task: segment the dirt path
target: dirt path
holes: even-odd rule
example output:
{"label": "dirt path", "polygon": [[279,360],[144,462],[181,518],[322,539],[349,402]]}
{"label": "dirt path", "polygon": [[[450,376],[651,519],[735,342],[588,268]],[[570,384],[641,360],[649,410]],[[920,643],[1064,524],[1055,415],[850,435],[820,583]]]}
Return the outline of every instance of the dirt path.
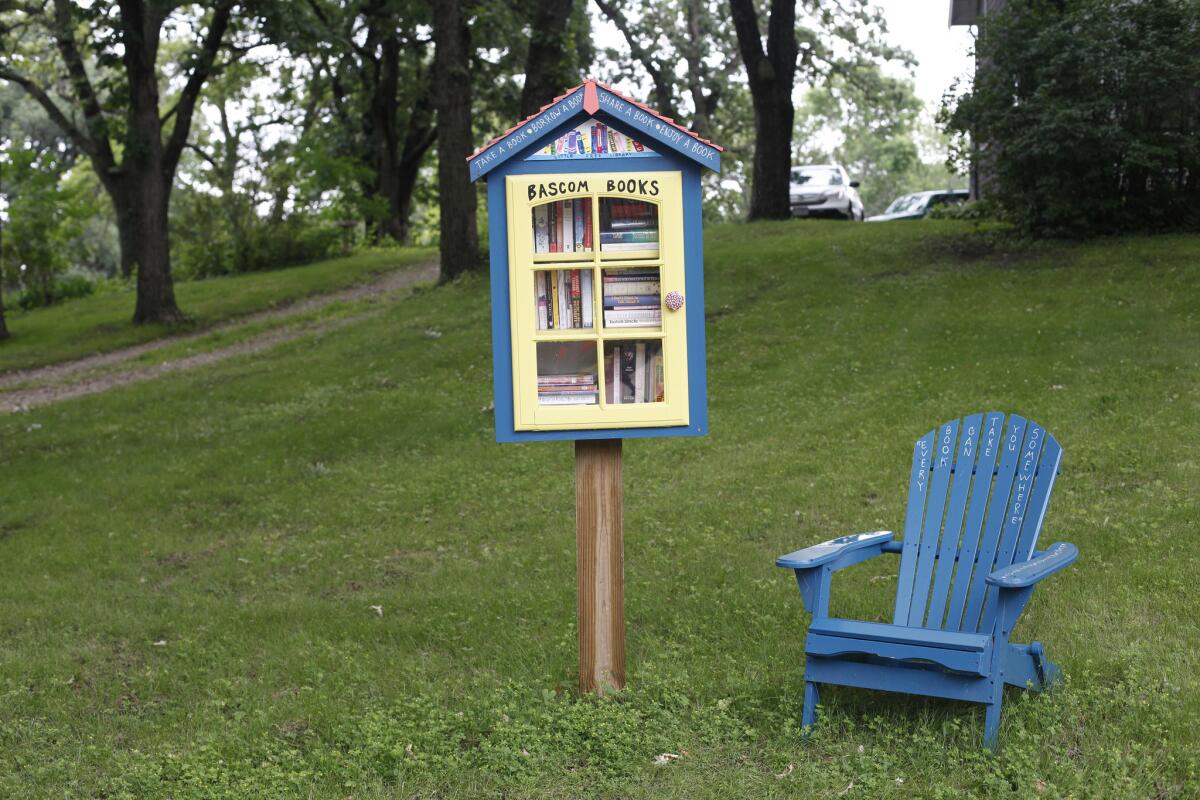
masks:
{"label": "dirt path", "polygon": [[[168,337],[64,363],[10,373],[0,376],[0,413],[19,411],[75,397],[103,392],[113,388],[152,379],[168,373],[196,368],[247,353],[256,353],[295,339],[338,329],[378,313],[374,311],[298,328],[267,331],[250,339],[228,346],[156,364],[87,375],[163,348],[198,340],[213,333],[235,329],[257,322],[283,320],[341,301],[351,301],[383,296],[419,283],[436,280],[438,271],[437,263],[428,263],[409,268],[392,271],[373,281],[330,293],[310,297],[285,306],[247,315],[186,335]],[[4,388],[25,383],[36,385],[5,392]]]}

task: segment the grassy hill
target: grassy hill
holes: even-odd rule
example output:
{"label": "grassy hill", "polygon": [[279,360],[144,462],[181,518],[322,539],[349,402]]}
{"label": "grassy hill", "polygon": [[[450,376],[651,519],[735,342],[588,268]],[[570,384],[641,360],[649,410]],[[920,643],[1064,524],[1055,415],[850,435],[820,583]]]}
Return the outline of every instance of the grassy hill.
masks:
{"label": "grassy hill", "polygon": [[[572,455],[568,443],[502,446],[493,443],[487,285],[479,278],[416,293],[361,324],[206,369],[0,419],[0,796],[25,797],[890,797],[1190,797],[1200,783],[1200,757],[1189,743],[1200,718],[1200,641],[1194,587],[1200,470],[1200,237],[1127,238],[1077,245],[1015,246],[951,223],[867,226],[780,223],[718,227],[707,238],[711,435],[701,440],[633,440],[626,444],[626,590],[630,689],[609,701],[576,698]],[[998,757],[981,752],[982,707],[852,690],[825,690],[822,723],[810,742],[800,740],[805,616],[791,576],[771,565],[778,554],[843,533],[901,526],[911,442],[940,421],[984,409],[1016,410],[1046,425],[1067,450],[1042,541],[1073,540],[1083,552],[1078,564],[1039,587],[1014,639],[1042,639],[1068,681],[1051,695],[1008,694]],[[888,618],[897,562],[879,558],[837,576],[833,610],[844,616]]]}
{"label": "grassy hill", "polygon": [[177,283],[176,290],[178,304],[194,320],[190,326],[130,325],[135,299],[133,286],[59,304],[48,308],[29,310],[6,308],[6,317],[12,338],[0,343],[0,373],[58,363],[174,335],[210,328],[218,323],[315,295],[351,286],[380,273],[437,257],[430,249],[410,248],[372,250],[298,267]]}

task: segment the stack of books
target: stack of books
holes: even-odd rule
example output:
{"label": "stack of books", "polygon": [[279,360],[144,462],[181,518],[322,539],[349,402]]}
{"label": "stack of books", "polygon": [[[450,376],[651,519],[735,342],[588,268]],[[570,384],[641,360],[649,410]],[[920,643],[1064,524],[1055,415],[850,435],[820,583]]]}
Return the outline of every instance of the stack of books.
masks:
{"label": "stack of books", "polygon": [[538,403],[545,405],[598,404],[598,379],[596,373],[581,373],[579,374],[549,375],[539,375],[537,379],[538,385]]}
{"label": "stack of books", "polygon": [[636,140],[599,122],[581,125],[557,138],[554,142],[543,148],[539,154],[549,156],[596,155],[615,155],[647,152],[647,148]]}
{"label": "stack of books", "polygon": [[657,268],[646,269],[605,270],[603,274],[603,287],[604,325],[608,328],[631,327],[660,327],[662,320],[660,276]]}
{"label": "stack of books", "polygon": [[606,401],[610,404],[660,402],[664,401],[664,378],[661,342],[616,342],[606,351],[605,365]]}
{"label": "stack of books", "polygon": [[533,212],[534,242],[534,253],[564,253],[592,251],[593,229],[590,198],[552,202],[535,207]]}
{"label": "stack of books", "polygon": [[593,327],[593,274],[591,269],[539,271],[534,273],[538,330],[589,329]]}
{"label": "stack of books", "polygon": [[627,200],[615,200],[603,205],[602,210],[600,240],[601,250],[609,252],[643,250],[657,250],[659,246],[658,220],[655,206],[649,203]]}

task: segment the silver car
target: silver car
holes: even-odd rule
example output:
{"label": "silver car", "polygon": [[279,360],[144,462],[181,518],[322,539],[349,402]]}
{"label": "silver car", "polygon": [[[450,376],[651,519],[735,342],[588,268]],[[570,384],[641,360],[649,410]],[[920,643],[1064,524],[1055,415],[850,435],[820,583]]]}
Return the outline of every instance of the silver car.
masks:
{"label": "silver car", "polygon": [[790,178],[790,208],[793,217],[827,217],[862,221],[864,216],[863,205],[857,190],[859,182],[850,180],[844,168],[839,165],[806,165],[792,167]]}

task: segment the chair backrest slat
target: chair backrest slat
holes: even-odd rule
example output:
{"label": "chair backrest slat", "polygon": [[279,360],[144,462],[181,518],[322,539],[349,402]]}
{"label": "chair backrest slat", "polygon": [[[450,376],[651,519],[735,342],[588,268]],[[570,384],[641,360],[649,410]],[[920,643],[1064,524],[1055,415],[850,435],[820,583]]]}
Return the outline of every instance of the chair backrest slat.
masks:
{"label": "chair backrest slat", "polygon": [[[1030,558],[1035,547],[1061,458],[1061,448],[1041,429],[1031,425],[1029,437],[1036,433],[1041,434],[1032,441],[1027,443],[1005,521],[1005,534],[992,569],[999,569]],[[997,594],[996,587],[988,586],[977,632],[990,632],[995,621]]]}
{"label": "chair backrest slat", "polygon": [[959,631],[971,582],[993,480],[993,475],[1001,448],[1004,428],[1004,413],[990,411],[986,416],[978,446],[979,454],[974,473],[974,480],[963,530],[959,556],[956,564],[952,590],[945,618],[944,630]]}
{"label": "chair backrest slat", "polygon": [[930,479],[930,490],[923,521],[908,615],[901,623],[911,626],[920,626],[924,617],[930,582],[934,568],[954,456],[956,435],[959,423],[957,419],[944,424],[937,429]]}
{"label": "chair backrest slat", "polygon": [[974,571],[960,628],[965,631],[975,631],[985,597],[986,581],[998,549],[1004,515],[1021,453],[1027,421],[1018,415],[1011,415],[1008,420],[1001,452],[1000,463],[995,476]]}
{"label": "chair backrest slat", "polygon": [[929,490],[931,461],[933,456],[935,431],[930,431],[914,443],[914,452],[912,461],[900,567],[893,623],[906,624],[911,603],[913,582],[920,541],[922,519]]}
{"label": "chair backrest slat", "polygon": [[954,472],[940,546],[937,553],[937,562],[932,587],[929,593],[929,605],[924,627],[940,630],[948,598],[951,578],[954,571],[956,555],[960,548],[960,541],[969,492],[973,482],[974,467],[977,456],[983,414],[976,414],[963,418],[954,464]]}

